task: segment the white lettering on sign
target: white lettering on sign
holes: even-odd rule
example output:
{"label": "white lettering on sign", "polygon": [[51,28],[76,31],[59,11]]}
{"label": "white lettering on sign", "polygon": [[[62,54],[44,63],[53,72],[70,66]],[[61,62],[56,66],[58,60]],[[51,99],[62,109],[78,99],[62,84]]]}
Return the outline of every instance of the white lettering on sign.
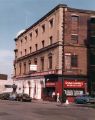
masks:
{"label": "white lettering on sign", "polygon": [[73,88],[78,87],[76,88],[80,87],[78,88],[84,87],[84,81],[64,81],[64,87],[68,87]]}

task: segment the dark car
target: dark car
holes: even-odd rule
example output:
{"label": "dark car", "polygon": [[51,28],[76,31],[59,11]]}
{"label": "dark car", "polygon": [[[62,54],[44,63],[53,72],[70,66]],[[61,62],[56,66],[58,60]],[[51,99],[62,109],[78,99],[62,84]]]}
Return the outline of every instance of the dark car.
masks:
{"label": "dark car", "polygon": [[9,100],[10,94],[10,92],[5,92],[0,94],[0,99],[3,100]]}
{"label": "dark car", "polygon": [[31,102],[32,100],[32,98],[27,94],[23,94],[25,93],[21,94],[17,94],[16,99],[18,101],[27,102]]}
{"label": "dark car", "polygon": [[82,94],[84,95],[82,95],[75,97],[75,103],[80,104],[95,103],[95,98],[92,97],[88,95]]}

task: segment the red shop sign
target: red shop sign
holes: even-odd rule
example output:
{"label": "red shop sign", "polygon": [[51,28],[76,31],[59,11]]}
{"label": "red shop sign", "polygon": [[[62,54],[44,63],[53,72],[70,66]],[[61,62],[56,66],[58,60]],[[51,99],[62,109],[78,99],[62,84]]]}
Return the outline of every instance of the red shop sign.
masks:
{"label": "red shop sign", "polygon": [[85,88],[85,81],[81,81],[71,80],[73,81],[69,80],[65,80],[64,83],[64,88]]}

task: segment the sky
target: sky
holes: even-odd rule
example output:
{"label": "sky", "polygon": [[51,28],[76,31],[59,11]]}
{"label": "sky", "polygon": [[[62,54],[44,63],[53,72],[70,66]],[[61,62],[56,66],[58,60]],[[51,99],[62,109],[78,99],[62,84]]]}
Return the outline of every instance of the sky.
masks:
{"label": "sky", "polygon": [[94,10],[95,12],[95,0],[0,0],[0,74],[7,74],[9,77],[10,80],[12,73],[13,75],[13,65],[14,55],[15,43],[14,39],[19,31],[23,29],[25,29],[32,25],[34,23],[42,17],[57,5],[61,3],[62,4],[67,4],[69,7],[81,9]]}

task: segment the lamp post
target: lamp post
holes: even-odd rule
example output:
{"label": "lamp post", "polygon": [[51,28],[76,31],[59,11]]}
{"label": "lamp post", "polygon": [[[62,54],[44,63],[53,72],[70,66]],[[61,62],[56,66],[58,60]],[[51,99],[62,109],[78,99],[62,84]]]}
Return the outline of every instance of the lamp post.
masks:
{"label": "lamp post", "polygon": [[64,69],[65,65],[64,61],[65,63],[64,57],[65,59],[64,54],[65,56],[64,51],[64,47],[65,33],[65,13],[67,9],[65,5],[63,8],[63,26],[62,24],[63,29],[62,40],[62,102],[61,100],[62,104],[64,100],[63,101],[64,97],[63,99],[64,95],[64,90],[63,92],[64,86]]}

